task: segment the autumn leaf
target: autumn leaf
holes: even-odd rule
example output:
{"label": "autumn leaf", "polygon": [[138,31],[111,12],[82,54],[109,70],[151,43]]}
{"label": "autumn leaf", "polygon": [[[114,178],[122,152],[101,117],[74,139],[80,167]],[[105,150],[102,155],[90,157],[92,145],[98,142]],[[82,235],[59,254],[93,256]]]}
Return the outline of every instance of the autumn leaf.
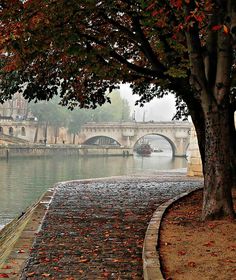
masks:
{"label": "autumn leaf", "polygon": [[147,11],[152,10],[155,6],[155,2],[153,2],[153,3],[149,5],[146,9]]}
{"label": "autumn leaf", "polygon": [[42,273],[41,275],[44,277],[49,277],[51,275],[48,273]]}
{"label": "autumn leaf", "polygon": [[6,265],[1,268],[3,269],[11,269],[13,267],[9,265]]}
{"label": "autumn leaf", "polygon": [[221,29],[222,27],[222,25],[216,25],[211,28],[213,32],[214,31],[217,31]]}
{"label": "autumn leaf", "polygon": [[216,242],[212,241],[210,241],[204,244],[202,245],[206,247],[210,247],[214,246],[214,243]]}
{"label": "autumn leaf", "polygon": [[60,272],[64,271],[58,267],[53,267],[54,270]]}
{"label": "autumn leaf", "polygon": [[171,5],[172,3],[173,7],[177,7],[175,8],[180,9],[182,6],[182,0],[171,0]]}
{"label": "autumn leaf", "polygon": [[228,34],[229,32],[229,28],[225,25],[223,25],[223,30],[225,34]]}
{"label": "autumn leaf", "polygon": [[28,278],[29,277],[32,277],[36,275],[36,273],[34,272],[29,272],[31,273],[27,273]]}
{"label": "autumn leaf", "polygon": [[153,18],[154,17],[157,15],[158,15],[159,12],[157,11],[153,11],[152,14]]}
{"label": "autumn leaf", "polygon": [[186,255],[186,251],[182,250],[183,251],[178,251],[178,255],[182,255],[180,256]]}
{"label": "autumn leaf", "polygon": [[211,229],[215,228],[216,225],[211,223],[207,226]]}
{"label": "autumn leaf", "polygon": [[111,261],[114,263],[121,262],[117,259],[115,259]]}
{"label": "autumn leaf", "polygon": [[26,252],[22,249],[21,249],[16,252],[19,254],[25,253]]}
{"label": "autumn leaf", "polygon": [[89,261],[88,259],[83,259],[79,260],[79,263],[85,263]]}
{"label": "autumn leaf", "polygon": [[0,273],[0,278],[9,278],[8,274],[4,273]]}
{"label": "autumn leaf", "polygon": [[190,261],[189,263],[188,261],[188,266],[191,267],[196,267],[196,263],[192,261]]}
{"label": "autumn leaf", "polygon": [[224,261],[224,262],[229,263],[236,263],[236,261],[235,260],[227,259],[225,260]]}

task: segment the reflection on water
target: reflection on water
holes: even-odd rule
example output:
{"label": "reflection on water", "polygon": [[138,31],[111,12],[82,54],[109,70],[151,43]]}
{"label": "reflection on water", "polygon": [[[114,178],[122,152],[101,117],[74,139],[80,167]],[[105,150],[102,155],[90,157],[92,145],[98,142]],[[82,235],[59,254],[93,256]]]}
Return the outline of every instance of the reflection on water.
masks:
{"label": "reflection on water", "polygon": [[154,153],[149,157],[141,157],[136,155],[127,158],[119,157],[90,157],[86,158],[70,157],[32,158],[11,159],[8,161],[0,160],[1,175],[0,182],[0,195],[1,199],[0,208],[0,225],[5,224],[18,215],[27,207],[40,197],[49,187],[53,186],[56,182],[68,180],[103,177],[119,175],[126,175],[134,173],[138,173],[148,171],[174,169],[186,167],[187,163],[184,158],[176,158],[172,159],[171,152],[166,150],[162,153]]}

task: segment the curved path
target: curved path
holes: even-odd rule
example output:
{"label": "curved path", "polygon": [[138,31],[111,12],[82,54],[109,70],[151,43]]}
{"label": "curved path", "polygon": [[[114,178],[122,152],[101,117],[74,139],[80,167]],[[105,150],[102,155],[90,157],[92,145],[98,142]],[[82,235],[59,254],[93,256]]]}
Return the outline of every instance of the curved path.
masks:
{"label": "curved path", "polygon": [[42,224],[42,228],[37,236],[28,262],[20,279],[65,279],[69,280],[78,279],[122,279],[143,279],[142,262],[142,248],[146,229],[153,213],[160,204],[182,192],[196,189],[202,181],[187,178],[179,173],[165,174],[164,173],[151,177],[117,177],[106,179],[75,181],[60,183],[57,187],[45,218]]}

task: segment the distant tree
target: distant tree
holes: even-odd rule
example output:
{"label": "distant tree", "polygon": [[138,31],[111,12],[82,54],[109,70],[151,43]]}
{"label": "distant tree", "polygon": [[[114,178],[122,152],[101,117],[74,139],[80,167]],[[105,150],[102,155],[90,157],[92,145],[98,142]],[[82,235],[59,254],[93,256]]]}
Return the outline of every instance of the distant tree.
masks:
{"label": "distant tree", "polygon": [[130,108],[127,100],[126,99],[122,99],[118,91],[113,91],[109,96],[111,103],[107,103],[102,106],[97,108],[92,112],[93,116],[93,121],[99,122],[118,121],[129,121],[130,119]]}
{"label": "distant tree", "polygon": [[114,91],[109,95],[111,102],[101,107],[94,109],[79,109],[77,108],[72,111],[66,108],[59,105],[59,101],[58,97],[54,98],[48,102],[42,101],[36,103],[30,102],[29,105],[30,110],[35,117],[37,117],[40,123],[48,124],[54,127],[56,136],[58,128],[63,126],[68,128],[68,132],[73,134],[77,134],[80,130],[82,125],[87,122],[93,121],[98,122],[105,122],[130,121],[130,108],[127,100],[121,98],[119,91]]}
{"label": "distant tree", "polygon": [[2,101],[7,99],[21,87],[27,99],[43,99],[48,100],[60,90],[61,104],[71,107],[77,106],[94,108],[110,100],[107,91],[111,91],[122,82],[131,83],[134,92],[140,95],[142,103],[171,92],[175,93],[178,99],[178,107],[182,109],[182,102],[186,103],[196,129],[203,166],[204,178],[204,197],[202,219],[212,219],[227,216],[234,217],[231,191],[232,183],[231,167],[233,158],[232,153],[233,137],[235,131],[232,114],[235,110],[235,94],[230,90],[235,73],[236,0],[146,0],[103,0],[99,1],[65,0],[2,0],[0,6],[1,17],[0,32],[1,69],[0,86]]}
{"label": "distant tree", "polygon": [[77,109],[73,110],[70,114],[70,120],[68,124],[68,131],[71,133],[76,134],[80,131],[81,127],[84,123],[92,121],[99,122],[110,122],[125,121],[129,121],[130,119],[130,108],[128,103],[127,100],[121,98],[121,97],[118,91],[115,91],[110,94],[111,103],[105,104],[101,107],[97,108],[93,110],[83,109]]}
{"label": "distant tree", "polygon": [[[36,103],[29,103],[29,108],[32,114],[36,117],[37,117],[39,124],[44,124],[45,126],[45,140],[47,139],[47,135],[48,125],[55,128],[54,129],[54,133],[55,143],[57,143],[57,139],[59,130],[59,127],[66,127],[68,124],[68,116],[66,108],[59,106],[58,105],[58,98],[55,98],[47,102],[43,101]],[[37,135],[38,131],[36,131],[35,140],[33,141],[37,142]]]}
{"label": "distant tree", "polygon": [[37,117],[38,121],[45,123],[47,122],[51,125],[60,126],[67,126],[68,122],[68,114],[67,109],[61,106],[58,106],[58,98],[54,99],[51,100],[47,102],[43,101],[35,103],[31,102],[29,104],[29,108],[32,114],[36,117]]}

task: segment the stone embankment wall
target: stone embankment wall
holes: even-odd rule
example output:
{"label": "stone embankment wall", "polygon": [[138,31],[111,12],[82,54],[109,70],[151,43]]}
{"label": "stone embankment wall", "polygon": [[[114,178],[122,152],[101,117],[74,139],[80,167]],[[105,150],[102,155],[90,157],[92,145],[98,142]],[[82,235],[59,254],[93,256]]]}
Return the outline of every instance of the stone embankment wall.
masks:
{"label": "stone embankment wall", "polygon": [[0,267],[10,252],[12,247],[25,227],[28,221],[32,214],[32,209],[34,209],[36,205],[33,205],[32,208],[27,209],[26,213],[22,214],[22,216],[18,218],[16,218],[3,228],[0,232]]}
{"label": "stone embankment wall", "polygon": [[199,150],[198,145],[198,143],[195,129],[193,127],[191,130],[190,144],[189,148],[190,156],[188,166],[188,176],[203,176],[202,171],[202,164]]}
{"label": "stone embankment wall", "polygon": [[[53,188],[45,192],[35,203],[30,206],[18,217],[13,220],[3,228],[0,232],[0,264],[1,272],[4,272],[3,263],[8,259],[15,261],[15,265],[14,270],[16,271],[22,269],[26,260],[28,259],[30,250],[28,249],[31,247],[34,240],[35,236],[39,230],[43,219],[47,210],[53,194],[54,190]],[[21,251],[20,256],[16,257],[18,248]],[[12,279],[19,279],[16,274]],[[26,243],[28,247],[24,247]]]}
{"label": "stone embankment wall", "polygon": [[54,156],[58,155],[69,156],[74,155],[81,156],[129,156],[133,154],[133,151],[134,150],[120,147],[95,147],[97,146],[92,147],[73,145],[35,145],[16,145],[0,146],[0,159],[6,159],[16,157],[31,157]]}
{"label": "stone embankment wall", "polygon": [[56,145],[10,145],[6,146],[0,146],[0,159],[5,159],[13,157],[34,157],[47,156],[62,155],[66,156],[73,155],[79,155],[79,150],[78,146]]}
{"label": "stone embankment wall", "polygon": [[85,145],[83,145],[83,146],[79,148],[79,154],[82,156],[122,156],[128,156],[133,155],[133,150],[132,148],[116,147],[107,146],[97,147],[96,146],[92,147],[93,146],[88,147]]}

